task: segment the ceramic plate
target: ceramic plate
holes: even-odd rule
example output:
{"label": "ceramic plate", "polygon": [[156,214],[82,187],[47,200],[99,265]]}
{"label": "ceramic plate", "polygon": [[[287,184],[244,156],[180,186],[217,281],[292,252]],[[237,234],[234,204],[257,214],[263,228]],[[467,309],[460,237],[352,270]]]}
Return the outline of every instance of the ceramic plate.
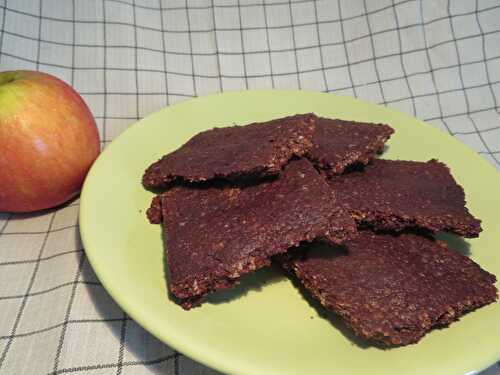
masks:
{"label": "ceramic plate", "polygon": [[160,226],[149,224],[144,215],[153,195],[141,187],[141,177],[145,168],[164,154],[177,148],[198,132],[217,126],[263,121],[296,113],[313,112],[322,116],[362,121],[389,123],[396,131],[383,158],[425,161],[434,157],[448,164],[459,183],[465,188],[469,209],[482,220],[484,230],[480,238],[461,243],[457,238],[449,237],[458,247],[470,246],[471,257],[489,272],[500,276],[500,174],[483,159],[451,136],[416,119],[386,108],[347,97],[300,91],[246,91],[220,94],[194,99],[171,106],[149,116],[130,127],[106,148],[93,166],[86,180],[81,196],[80,229],[86,253],[97,275],[109,293],[129,315],[151,333],[170,346],[200,362],[224,372],[239,374],[318,374],[327,373],[350,374],[464,374],[483,369],[500,358],[500,303],[493,304],[467,315],[447,329],[438,329],[425,336],[419,344],[388,350],[381,350],[354,339],[341,323],[322,318],[316,305],[307,301],[296,287],[277,269],[264,269],[246,277],[238,287],[214,295],[201,307],[186,312],[168,299],[163,262],[163,249]]}

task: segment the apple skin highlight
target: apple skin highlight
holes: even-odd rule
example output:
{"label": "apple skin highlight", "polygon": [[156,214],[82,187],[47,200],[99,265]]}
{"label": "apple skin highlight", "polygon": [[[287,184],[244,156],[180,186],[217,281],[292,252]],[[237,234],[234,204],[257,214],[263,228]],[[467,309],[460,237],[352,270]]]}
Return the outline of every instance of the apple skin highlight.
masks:
{"label": "apple skin highlight", "polygon": [[91,112],[77,92],[67,84],[57,78],[45,73],[29,71],[0,72],[0,211],[15,212],[30,212],[60,205],[78,194],[88,170],[100,152],[99,134]]}

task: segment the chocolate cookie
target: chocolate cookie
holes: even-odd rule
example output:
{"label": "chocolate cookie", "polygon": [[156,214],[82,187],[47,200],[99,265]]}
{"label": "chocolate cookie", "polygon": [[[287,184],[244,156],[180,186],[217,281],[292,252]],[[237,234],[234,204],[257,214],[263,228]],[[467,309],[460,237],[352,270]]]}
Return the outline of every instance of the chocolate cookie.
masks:
{"label": "chocolate cookie", "polygon": [[461,186],[457,184],[446,165],[435,160],[424,162],[374,159],[372,164],[366,166],[363,171],[358,171],[332,178],[329,183],[337,194],[338,199],[349,207],[354,218],[360,225],[367,225],[375,229],[398,231],[410,227],[418,227],[433,231],[449,231],[467,237],[477,237],[481,230],[480,221],[471,215],[465,205],[464,191]]}
{"label": "chocolate cookie", "polygon": [[385,143],[394,131],[390,126],[382,124],[376,124],[323,118],[319,118],[313,138],[313,146],[307,155],[319,168],[325,171],[327,175],[333,175],[340,174],[349,166],[355,164],[366,164],[378,153],[382,151]]}
{"label": "chocolate cookie", "polygon": [[216,178],[234,180],[239,178],[258,177],[277,175],[285,164],[294,156],[302,156],[311,148],[313,134],[317,118],[312,114],[303,114],[273,120],[261,123],[254,123],[244,126],[236,126],[213,129],[199,133],[177,150],[164,156],[159,160],[148,167],[143,176],[143,185],[147,188],[164,188],[174,181],[200,182]]}
{"label": "chocolate cookie", "polygon": [[216,188],[174,187],[161,195],[161,217],[158,212],[160,206],[158,199],[154,200],[147,215],[155,221],[162,219],[169,277],[168,288],[186,310],[199,303],[204,295],[215,290],[230,287],[244,274],[270,264],[270,256],[288,251],[288,247],[297,246],[301,241],[309,242],[318,238],[334,243],[341,243],[356,233],[355,222],[337,204],[329,186],[307,159],[301,159],[290,162],[277,179],[242,188]]}
{"label": "chocolate cookie", "polygon": [[450,249],[443,243],[416,234],[378,235],[368,231],[361,231],[358,237],[346,243],[345,248],[333,248],[319,245],[313,246],[301,256],[289,257],[284,263],[285,267],[293,272],[307,290],[327,308],[338,314],[349,327],[359,336],[387,346],[405,345],[416,342],[433,327],[447,325],[469,311],[497,300],[497,291],[494,285],[496,278],[464,255]]}

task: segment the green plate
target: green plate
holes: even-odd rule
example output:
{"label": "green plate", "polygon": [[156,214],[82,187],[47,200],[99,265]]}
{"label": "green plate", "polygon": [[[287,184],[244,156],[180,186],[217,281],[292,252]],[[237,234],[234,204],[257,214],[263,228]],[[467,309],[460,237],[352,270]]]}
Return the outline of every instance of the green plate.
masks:
{"label": "green plate", "polygon": [[436,157],[450,166],[454,176],[465,189],[470,210],[483,221],[484,230],[479,238],[469,241],[472,258],[488,271],[500,276],[500,174],[484,160],[454,138],[416,119],[386,108],[347,97],[300,91],[245,91],[219,94],[190,100],[164,109],[132,125],[102,153],[88,175],[81,195],[80,228],[86,253],[97,275],[109,293],[129,315],[151,333],[172,347],[200,362],[224,372],[240,374],[320,374],[327,373],[350,374],[464,374],[483,369],[500,358],[500,302],[490,305],[467,315],[447,329],[434,330],[415,345],[388,350],[382,350],[352,339],[340,323],[321,318],[315,306],[308,303],[288,279],[275,269],[264,269],[246,278],[237,288],[214,295],[201,307],[186,312],[168,299],[163,264],[163,251],[160,226],[149,224],[144,216],[153,195],[141,187],[141,176],[146,167],[161,156],[177,148],[195,134],[212,127],[261,121],[297,113],[312,112],[323,116],[363,121],[388,123],[396,129],[384,158],[426,161]]}

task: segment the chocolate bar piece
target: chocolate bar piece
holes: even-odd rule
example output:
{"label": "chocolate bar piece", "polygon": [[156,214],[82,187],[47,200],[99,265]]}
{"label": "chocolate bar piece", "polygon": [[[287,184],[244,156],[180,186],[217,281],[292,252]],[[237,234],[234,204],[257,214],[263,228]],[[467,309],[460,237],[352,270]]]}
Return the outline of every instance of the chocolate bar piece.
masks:
{"label": "chocolate bar piece", "polygon": [[386,346],[404,345],[416,342],[434,327],[447,325],[469,311],[497,300],[497,291],[494,285],[496,278],[467,257],[456,251],[448,249],[445,244],[423,236],[405,233],[400,235],[378,234],[368,231],[360,231],[356,238],[348,241],[344,248],[315,245],[306,246],[294,256],[285,255],[281,260],[285,268],[292,271],[301,283],[323,306],[339,315],[346,324],[359,336]]}
{"label": "chocolate bar piece", "polygon": [[312,161],[329,176],[340,174],[348,167],[354,164],[361,164],[366,165],[378,153],[382,152],[385,143],[390,137],[394,131],[390,126],[383,124],[378,124],[349,121],[335,119],[319,118],[316,127],[313,138],[313,146],[306,156]]}
{"label": "chocolate bar piece", "polygon": [[319,238],[332,243],[341,243],[356,233],[356,226],[351,217],[337,205],[333,193],[326,182],[305,158],[290,162],[277,179],[245,187],[210,187],[200,188],[180,186],[170,189],[154,200],[147,214],[154,222],[162,221],[169,279],[168,286],[172,294],[183,307],[188,309],[200,302],[203,296],[210,292],[232,286],[242,275],[270,264],[271,255],[287,252],[288,248]]}
{"label": "chocolate bar piece", "polygon": [[424,162],[376,159],[361,171],[357,171],[333,178],[329,182],[336,193],[339,201],[348,206],[353,216],[358,223],[379,230],[400,231],[409,227],[418,227],[433,231],[449,231],[467,237],[477,237],[481,230],[480,221],[471,215],[465,205],[465,199],[464,192],[461,186],[457,184],[446,165],[435,160]]}
{"label": "chocolate bar piece", "polygon": [[194,136],[185,144],[175,151],[164,156],[159,160],[148,167],[143,176],[143,185],[147,188],[165,188],[175,181],[194,182],[200,182],[215,179],[237,180],[243,178],[254,178],[275,175],[279,174],[285,164],[294,156],[303,156],[312,146],[312,139],[317,117],[312,114],[303,114],[273,120],[261,123],[254,123],[244,126],[236,126],[217,128],[202,132]]}

